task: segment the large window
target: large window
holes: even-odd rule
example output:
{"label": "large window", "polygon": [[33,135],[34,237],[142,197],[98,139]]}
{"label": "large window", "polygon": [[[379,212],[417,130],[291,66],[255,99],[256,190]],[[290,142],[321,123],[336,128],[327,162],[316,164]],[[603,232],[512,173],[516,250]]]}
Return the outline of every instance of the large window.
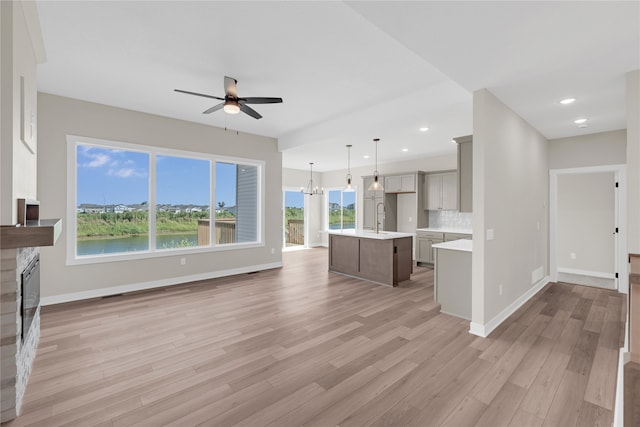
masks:
{"label": "large window", "polygon": [[261,196],[262,162],[223,158],[203,153],[194,153],[69,136],[69,157],[72,170],[69,185],[70,202],[69,207],[69,261],[100,261],[130,257],[157,256],[181,250],[218,250],[222,248],[261,244]]}
{"label": "large window", "polygon": [[339,229],[356,229],[356,212],[355,208],[356,202],[356,191],[332,190],[328,190],[328,229],[332,230]]}

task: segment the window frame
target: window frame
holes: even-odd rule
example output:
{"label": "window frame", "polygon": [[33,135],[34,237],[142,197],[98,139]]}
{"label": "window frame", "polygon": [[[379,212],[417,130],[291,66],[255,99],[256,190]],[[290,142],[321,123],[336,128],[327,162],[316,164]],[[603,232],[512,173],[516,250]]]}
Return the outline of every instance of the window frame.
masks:
{"label": "window frame", "polygon": [[[334,187],[325,189],[326,194],[324,206],[325,220],[325,231],[340,230],[356,230],[358,226],[358,191],[355,187],[351,190],[345,190],[344,187]],[[329,195],[330,191],[340,191],[340,229],[330,229],[330,225],[329,223],[330,219],[329,204],[330,206]],[[344,228],[344,193],[355,193],[354,204],[354,220],[355,218],[354,228]]]}
{"label": "window frame", "polygon": [[[66,256],[66,265],[78,265],[165,257],[199,253],[226,251],[261,247],[265,247],[265,161],[235,157],[146,145],[72,135],[67,135],[67,185]],[[198,159],[210,161],[210,221],[212,215],[215,223],[215,166],[216,162],[250,165],[258,168],[256,204],[258,212],[256,214],[256,241],[215,245],[215,225],[209,228],[210,234],[210,244],[206,246],[198,246],[182,248],[158,249],[156,245],[156,161],[157,155]],[[77,256],[77,168],[77,151],[79,145],[91,145],[102,148],[119,149],[149,154],[149,198],[148,202],[149,212],[149,249],[145,251],[125,252]]]}

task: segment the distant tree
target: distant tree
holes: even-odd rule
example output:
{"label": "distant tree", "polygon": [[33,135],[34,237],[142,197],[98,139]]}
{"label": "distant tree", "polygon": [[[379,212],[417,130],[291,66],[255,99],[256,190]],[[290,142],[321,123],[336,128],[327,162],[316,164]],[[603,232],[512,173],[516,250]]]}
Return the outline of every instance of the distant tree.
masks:
{"label": "distant tree", "polygon": [[218,207],[221,211],[223,209],[225,205],[226,205],[224,201],[220,201],[219,203],[218,201]]}

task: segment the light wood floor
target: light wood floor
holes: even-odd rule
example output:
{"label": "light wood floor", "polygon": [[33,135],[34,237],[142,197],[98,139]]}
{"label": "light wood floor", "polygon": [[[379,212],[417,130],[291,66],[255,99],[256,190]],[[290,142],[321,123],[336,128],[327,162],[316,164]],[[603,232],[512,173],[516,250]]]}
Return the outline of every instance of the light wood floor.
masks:
{"label": "light wood floor", "polygon": [[321,248],[284,254],[285,268],[100,299],[43,308],[40,343],[24,401],[22,415],[8,426],[115,426],[146,425],[345,426],[569,426],[611,425],[618,355],[622,337],[623,297],[612,291],[562,284],[551,284],[485,340],[468,334],[469,322],[441,313],[433,301],[432,270],[417,268],[411,281],[398,288],[380,286],[327,272],[327,251]]}

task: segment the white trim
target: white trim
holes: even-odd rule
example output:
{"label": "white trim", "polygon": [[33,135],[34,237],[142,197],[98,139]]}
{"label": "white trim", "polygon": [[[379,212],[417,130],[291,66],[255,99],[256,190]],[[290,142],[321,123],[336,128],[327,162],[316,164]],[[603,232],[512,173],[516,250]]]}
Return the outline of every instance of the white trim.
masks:
{"label": "white trim", "polygon": [[469,333],[482,337],[486,337],[495,329],[530,299],[547,285],[550,281],[549,277],[546,276],[538,282],[526,292],[508,306],[492,319],[484,325],[476,322],[471,322]]}
{"label": "white trim", "polygon": [[614,172],[615,180],[620,184],[616,192],[615,209],[615,215],[619,231],[616,235],[614,253],[615,269],[618,274],[618,279],[614,279],[616,290],[621,293],[627,294],[629,288],[628,277],[627,246],[627,190],[626,165],[621,164],[559,169],[549,169],[550,178],[549,185],[549,218],[550,222],[549,241],[549,269],[550,281],[558,281],[557,250],[557,227],[558,205],[558,175],[593,173]]}
{"label": "white trim", "polygon": [[617,427],[624,427],[624,366],[628,361],[628,353],[624,352],[624,348],[620,348],[619,353],[617,376],[616,391],[614,406],[614,417],[612,426]]}
{"label": "white trim", "polygon": [[199,274],[175,277],[151,281],[85,291],[64,294],[41,298],[41,305],[44,306],[81,300],[136,291],[151,289],[183,284],[191,282],[211,279],[264,270],[280,268],[284,265],[281,261],[272,263],[241,267],[237,268]]}
{"label": "white trim", "polygon": [[[241,158],[207,153],[182,150],[139,144],[72,135],[67,135],[67,191],[66,266],[79,265],[171,256],[177,256],[194,253],[213,252],[260,247],[265,247],[265,201],[264,192],[266,191],[265,180],[266,169],[265,162],[261,160]],[[256,217],[256,231],[257,241],[225,244],[183,248],[161,249],[156,248],[155,218],[151,213],[156,211],[156,159],[157,155],[210,161],[210,218],[215,216],[215,164],[219,162],[240,165],[249,165],[258,168],[258,184],[257,207],[260,211]],[[149,158],[149,194],[148,198],[149,220],[149,249],[145,251],[78,256],[77,252],[76,219],[78,202],[77,197],[77,164],[78,148],[80,144],[97,146],[101,148],[115,148],[147,154]],[[210,242],[214,242],[215,220],[213,225],[210,229]]]}
{"label": "white trim", "polygon": [[559,267],[557,269],[557,273],[563,273],[570,274],[587,276],[608,279],[615,279],[615,273],[610,273],[591,271],[576,269],[567,268]]}

